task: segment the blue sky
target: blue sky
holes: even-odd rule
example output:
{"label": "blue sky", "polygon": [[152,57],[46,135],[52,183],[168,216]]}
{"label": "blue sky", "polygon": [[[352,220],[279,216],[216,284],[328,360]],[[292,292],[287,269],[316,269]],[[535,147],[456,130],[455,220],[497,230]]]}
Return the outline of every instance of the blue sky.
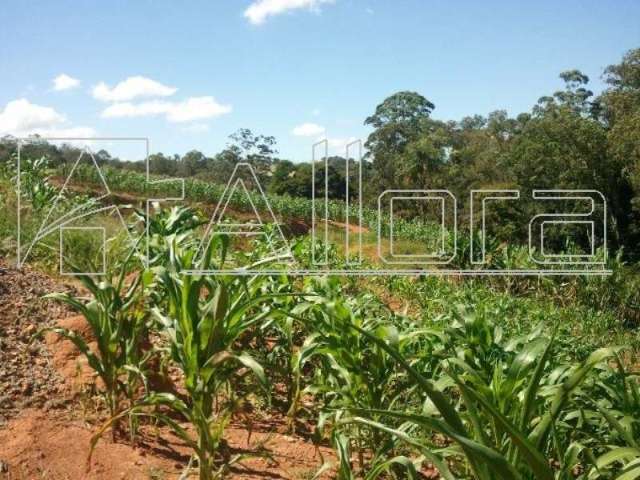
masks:
{"label": "blue sky", "polygon": [[[495,1],[369,0],[324,0],[80,1],[25,1],[3,0],[0,12],[0,133],[26,134],[30,131],[60,135],[149,136],[152,151],[181,154],[194,148],[213,155],[225,145],[228,135],[242,126],[277,138],[281,157],[308,161],[311,143],[326,135],[337,152],[347,138],[365,138],[368,133],[362,122],[387,95],[399,90],[416,90],[435,103],[434,118],[455,120],[467,115],[505,109],[512,115],[530,109],[539,97],[560,88],[558,72],[577,67],[592,78],[592,90],[601,90],[600,74],[605,66],[618,61],[626,50],[640,46],[640,0],[536,2]],[[133,152],[115,152],[134,157]]]}

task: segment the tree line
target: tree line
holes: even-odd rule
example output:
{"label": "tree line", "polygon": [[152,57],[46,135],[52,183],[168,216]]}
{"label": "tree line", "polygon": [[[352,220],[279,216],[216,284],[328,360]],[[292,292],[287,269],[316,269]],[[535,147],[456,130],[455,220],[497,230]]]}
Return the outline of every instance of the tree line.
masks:
{"label": "tree line", "polygon": [[[365,203],[374,206],[380,192],[390,188],[427,189],[448,189],[460,199],[467,199],[471,189],[519,189],[524,201],[496,204],[489,216],[501,225],[493,233],[499,237],[522,236],[522,219],[530,218],[536,207],[529,194],[535,189],[591,189],[600,191],[607,197],[610,247],[623,247],[627,258],[640,259],[640,49],[627,51],[619,63],[604,68],[603,75],[607,88],[597,96],[588,88],[589,78],[577,69],[560,73],[563,86],[557,91],[541,97],[531,110],[511,118],[503,109],[485,116],[477,115],[465,117],[458,121],[443,121],[432,118],[435,104],[418,92],[400,91],[383,100],[363,123],[373,129],[366,141],[363,168],[363,193]],[[149,165],[152,172],[161,175],[199,178],[216,182],[228,178],[237,163],[243,161],[252,165],[262,185],[270,192],[310,198],[312,189],[312,166],[310,162],[294,162],[279,157],[275,138],[242,129],[230,136],[228,145],[216,155],[208,156],[195,149],[181,156],[156,153],[149,156]],[[337,156],[328,158],[328,196],[340,200],[345,197],[345,158]],[[32,156],[46,155],[54,166],[78,157],[77,148],[67,145],[59,147],[42,142],[29,147]],[[144,162],[123,161],[100,149],[95,156],[98,162],[116,167],[144,171]],[[0,144],[0,158],[7,158],[15,149],[15,142],[6,136]],[[324,167],[318,165],[316,183],[324,187]],[[463,218],[468,209],[468,199],[460,205]],[[417,214],[409,209],[402,214],[409,216]]]}

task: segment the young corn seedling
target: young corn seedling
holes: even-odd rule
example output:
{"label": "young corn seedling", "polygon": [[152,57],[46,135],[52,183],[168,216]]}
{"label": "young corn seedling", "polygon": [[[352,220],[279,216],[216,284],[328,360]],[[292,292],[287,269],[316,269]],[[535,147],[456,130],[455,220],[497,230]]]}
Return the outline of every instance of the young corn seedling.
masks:
{"label": "young corn seedling", "polygon": [[134,216],[141,225],[148,240],[146,255],[150,266],[166,265],[168,261],[170,246],[174,242],[183,247],[195,245],[198,240],[194,234],[197,228],[206,223],[194,208],[181,206],[164,209],[157,204],[152,204],[148,211],[139,210],[135,211]]}
{"label": "young corn seedling", "polygon": [[[355,325],[373,334],[395,339],[393,343],[404,351],[412,346],[419,332],[405,324],[403,332],[383,321],[392,319],[400,325],[402,319],[395,317],[371,296],[364,296],[353,302],[345,301],[336,282],[318,282],[312,287],[319,295],[315,302],[300,303],[291,314],[304,319],[312,332],[293,357],[296,391],[289,415],[295,415],[302,393],[301,386],[304,370],[314,366],[315,375],[303,380],[309,384],[305,392],[312,394],[322,406],[318,421],[318,434],[322,433],[325,425],[336,425],[346,412],[352,409],[385,410],[405,402],[412,387],[406,381],[406,376],[389,355],[368,339],[351,327]],[[368,468],[379,472],[389,469],[412,471],[415,467],[406,457],[393,455],[398,443],[391,434],[365,426],[342,424],[341,428],[334,429],[332,437],[340,462],[341,476],[353,475],[350,460],[352,450],[356,454],[359,473],[364,473]],[[391,456],[395,459],[391,464],[387,461]]]}
{"label": "young corn seedling", "polygon": [[[140,308],[141,288],[141,276],[135,276],[132,282],[126,285],[126,261],[117,275],[113,273],[104,279],[99,280],[87,275],[78,275],[78,279],[91,295],[91,299],[86,303],[80,298],[64,293],[54,293],[44,297],[65,303],[84,316],[97,345],[97,351],[92,351],[86,341],[78,332],[58,327],[45,329],[69,339],[87,359],[90,366],[102,381],[104,388],[102,392],[111,417],[117,416],[123,409],[122,400],[126,399],[131,403],[141,385],[145,383],[144,366],[148,356],[141,346],[148,333],[146,324],[147,314]],[[115,422],[112,433],[115,440],[119,424]]]}
{"label": "young corn seedling", "polygon": [[[223,443],[223,432],[241,397],[250,393],[245,378],[252,374],[264,391],[268,391],[268,380],[261,365],[249,354],[238,349],[239,338],[271,315],[268,302],[281,294],[262,294],[262,287],[267,277],[250,277],[182,274],[182,270],[198,268],[216,269],[225,261],[228,238],[217,236],[209,245],[201,262],[196,263],[196,249],[182,249],[176,244],[170,251],[169,267],[157,267],[152,274],[148,271],[146,277],[155,276],[155,285],[166,292],[166,302],[154,309],[153,314],[163,327],[169,343],[171,359],[181,371],[186,392],[186,400],[169,393],[151,393],[126,413],[150,416],[168,425],[192,449],[197,460],[200,480],[210,480],[222,474],[228,464],[238,459],[224,458]],[[193,429],[193,433],[166,413],[167,409],[182,416]],[[219,263],[213,263],[212,251],[220,250]],[[221,468],[215,468],[222,455],[224,462]],[[94,438],[94,446],[99,436],[100,432]]]}

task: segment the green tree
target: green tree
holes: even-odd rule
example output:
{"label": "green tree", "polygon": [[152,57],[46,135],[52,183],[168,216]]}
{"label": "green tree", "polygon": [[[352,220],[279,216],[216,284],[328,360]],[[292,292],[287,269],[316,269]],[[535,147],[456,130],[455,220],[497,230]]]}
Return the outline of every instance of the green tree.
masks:
{"label": "green tree", "polygon": [[442,142],[437,130],[442,127],[441,122],[435,122],[429,117],[435,107],[433,103],[417,92],[403,91],[391,95],[376,107],[375,113],[367,118],[364,123],[375,128],[364,145],[368,151],[366,158],[372,159],[377,190],[395,187],[416,187],[424,184],[425,172],[442,163],[445,157]]}
{"label": "green tree", "polygon": [[[255,134],[250,129],[242,128],[229,136],[230,142],[225,149],[216,156],[214,162],[214,169],[218,182],[222,178],[228,178],[236,164],[242,162],[247,162],[252,166],[262,185],[271,174],[271,167],[277,153],[276,142],[275,137]],[[246,178],[247,185],[251,184],[251,179]]]}
{"label": "green tree", "polygon": [[623,176],[623,180],[618,191],[620,202],[618,220],[618,226],[623,244],[627,246],[628,252],[640,257],[640,49],[635,49],[626,53],[620,63],[606,67],[604,78],[609,87],[599,98],[602,109],[602,119],[608,127],[607,138],[608,153],[613,163]]}
{"label": "green tree", "polygon": [[177,172],[179,176],[184,177],[193,176],[202,171],[206,168],[206,156],[201,152],[197,150],[191,150],[182,157],[179,162]]}

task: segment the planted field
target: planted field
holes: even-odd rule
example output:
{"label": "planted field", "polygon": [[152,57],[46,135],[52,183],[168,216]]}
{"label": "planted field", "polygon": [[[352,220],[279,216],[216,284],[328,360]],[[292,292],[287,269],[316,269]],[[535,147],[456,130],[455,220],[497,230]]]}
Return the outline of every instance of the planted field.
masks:
{"label": "planted field", "polygon": [[125,1],[2,0],[0,13],[0,234],[0,480],[640,480],[640,47],[640,4],[637,0],[552,2],[458,2],[357,0]]}
{"label": "planted field", "polygon": [[[51,268],[56,263],[55,238],[34,250],[32,262],[49,275],[29,269],[23,274],[4,264],[0,276],[0,294],[3,300],[2,335],[0,460],[9,478],[214,478],[446,478],[510,479],[637,478],[640,399],[637,272],[615,257],[609,260],[612,277],[441,278],[432,276],[300,277],[289,275],[188,275],[183,272],[196,267],[213,272],[237,261],[247,266],[278,264],[283,259],[271,255],[278,238],[267,234],[234,242],[230,235],[218,235],[199,253],[205,214],[220,199],[215,186],[191,182],[198,207],[155,207],[147,214],[131,205],[125,218],[129,233],[149,232],[148,265],[139,259],[140,237],[118,233],[116,220],[105,213],[102,223],[116,235],[107,245],[107,275],[58,278]],[[48,212],[55,185],[45,164],[30,169],[31,187],[22,193],[34,232]],[[114,170],[108,174],[112,187],[134,202],[146,184],[137,177]],[[288,233],[288,243],[299,259],[311,263],[313,247],[308,233]],[[336,222],[329,235],[331,260],[344,263],[343,224]],[[281,216],[308,220],[309,202],[268,197],[288,208]],[[83,252],[77,259],[99,258],[90,239],[71,236],[69,252]],[[62,213],[89,200],[84,194],[69,190],[58,207]],[[10,211],[17,200],[8,174],[1,183],[4,206]],[[7,216],[2,232],[9,232],[17,219]],[[370,229],[363,230],[365,246],[374,244]],[[72,435],[73,449],[55,446]],[[243,205],[233,204],[232,213],[242,219]],[[90,178],[83,178],[87,192],[94,184]],[[65,257],[70,269],[77,265],[73,257]]]}

